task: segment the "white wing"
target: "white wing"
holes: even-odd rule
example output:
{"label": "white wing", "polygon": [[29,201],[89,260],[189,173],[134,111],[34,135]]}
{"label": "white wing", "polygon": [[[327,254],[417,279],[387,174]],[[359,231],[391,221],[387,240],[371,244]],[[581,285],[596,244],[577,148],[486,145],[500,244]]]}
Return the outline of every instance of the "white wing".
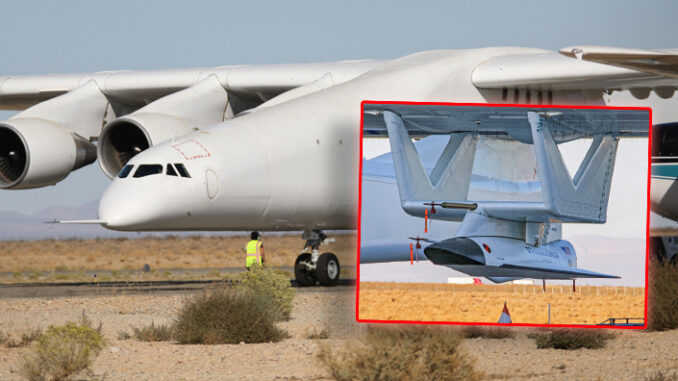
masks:
{"label": "white wing", "polygon": [[93,80],[102,92],[113,102],[117,101],[134,109],[139,108],[159,98],[194,85],[214,74],[227,92],[260,103],[291,89],[311,83],[330,73],[334,83],[340,83],[355,77],[373,68],[382,61],[363,60],[328,63],[288,64],[274,65],[250,65],[164,70],[136,71],[111,71],[92,73],[15,76],[0,77],[0,109],[13,110],[22,110],[36,104],[73,90]]}
{"label": "white wing", "polygon": [[670,51],[645,51],[614,48],[573,47],[561,50],[559,54],[555,53],[506,55],[493,58],[476,67],[471,78],[476,87],[486,89],[502,89],[575,90],[599,90],[649,88],[675,88],[678,84],[678,68],[674,63],[678,56]]}

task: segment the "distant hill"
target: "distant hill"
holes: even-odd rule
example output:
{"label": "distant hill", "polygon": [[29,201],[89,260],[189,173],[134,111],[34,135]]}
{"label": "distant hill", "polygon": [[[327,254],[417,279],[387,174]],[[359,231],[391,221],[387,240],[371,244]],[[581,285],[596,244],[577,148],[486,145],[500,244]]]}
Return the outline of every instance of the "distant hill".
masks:
{"label": "distant hill", "polygon": [[[31,215],[26,215],[16,212],[0,211],[0,241],[15,240],[33,240],[79,238],[83,239],[94,238],[109,238],[122,237],[133,238],[142,236],[191,235],[202,234],[199,232],[170,232],[166,233],[158,232],[147,232],[143,233],[131,232],[119,232],[110,230],[98,225],[81,225],[49,224],[45,221],[64,220],[88,220],[97,219],[98,201],[92,201],[77,207],[51,207]],[[203,235],[230,235],[235,234],[226,232],[222,233],[209,232]],[[236,234],[244,234],[240,232]]]}
{"label": "distant hill", "polygon": [[46,224],[45,221],[83,219],[97,219],[98,201],[92,201],[78,207],[51,207],[31,215],[26,215],[15,212],[0,212],[0,240],[26,240],[49,239],[61,239],[74,237],[81,238],[137,236],[137,233],[121,233],[108,230],[98,225],[72,225]]}
{"label": "distant hill", "polygon": [[[162,237],[170,235],[179,236],[227,236],[248,234],[242,231],[234,232],[195,231],[189,232],[120,232],[107,229],[99,225],[79,224],[75,225],[67,224],[50,224],[44,222],[58,220],[92,220],[97,219],[98,211],[98,201],[92,201],[77,207],[68,207],[64,206],[50,207],[34,214],[28,215],[10,211],[0,211],[0,241],[17,240],[37,240],[78,238],[82,239],[101,238],[115,238],[119,237],[134,238],[147,236]],[[266,232],[267,235],[301,234],[301,232]],[[344,234],[348,231],[330,232],[334,234]]]}

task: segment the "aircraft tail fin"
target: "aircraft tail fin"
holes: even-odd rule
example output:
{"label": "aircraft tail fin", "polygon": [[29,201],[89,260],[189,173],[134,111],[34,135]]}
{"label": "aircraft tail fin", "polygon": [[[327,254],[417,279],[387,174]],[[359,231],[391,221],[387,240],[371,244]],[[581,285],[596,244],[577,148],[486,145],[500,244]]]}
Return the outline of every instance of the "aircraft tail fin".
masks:
{"label": "aircraft tail fin", "polygon": [[533,140],[538,166],[538,172],[541,180],[543,201],[547,209],[555,216],[581,220],[588,222],[605,222],[611,181],[613,172],[618,142],[618,137],[610,135],[595,135],[592,143],[574,177],[571,178],[551,133],[549,125],[553,123],[558,123],[557,117],[552,117],[536,112],[529,111],[527,116],[532,129]]}
{"label": "aircraft tail fin", "polygon": [[471,134],[465,133],[450,134],[450,139],[429,176],[424,167],[402,119],[395,113],[388,111],[384,111],[383,115],[387,128],[401,202],[416,200],[422,200],[429,201],[445,199],[466,200],[468,193],[476,148],[477,138]]}

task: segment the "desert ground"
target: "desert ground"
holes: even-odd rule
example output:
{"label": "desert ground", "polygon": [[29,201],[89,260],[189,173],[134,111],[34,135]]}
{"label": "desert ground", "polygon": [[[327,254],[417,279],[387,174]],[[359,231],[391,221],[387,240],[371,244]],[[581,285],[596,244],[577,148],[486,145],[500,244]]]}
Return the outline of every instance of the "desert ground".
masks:
{"label": "desert ground", "polygon": [[[182,345],[171,342],[141,342],[134,338],[124,339],[122,333],[132,334],[133,327],[171,323],[187,295],[155,295],[139,294],[132,288],[113,295],[69,297],[0,298],[0,332],[17,340],[28,331],[78,320],[83,311],[96,326],[100,323],[108,345],[93,364],[93,373],[107,380],[281,380],[323,380],[332,378],[316,357],[321,344],[339,348],[362,337],[367,325],[355,321],[356,291],[354,287],[314,288],[298,290],[291,320],[280,324],[291,336],[278,343],[226,345]],[[659,373],[678,378],[678,353],[675,349],[678,331],[661,332],[621,331],[604,349],[568,351],[536,348],[535,342],[527,337],[532,328],[516,328],[517,337],[508,339],[466,339],[461,346],[488,380],[561,380],[582,379],[605,380],[645,380]],[[20,242],[4,242],[0,254],[0,272],[11,273],[0,282],[25,282],[33,272],[106,270],[111,271],[131,271],[149,263],[155,269],[240,267],[245,237],[198,237],[183,239],[169,237],[132,240],[79,240]],[[265,241],[274,264],[289,267],[302,243],[298,236],[265,236]],[[11,348],[0,344],[0,380],[19,380],[19,361],[30,349],[26,347]],[[325,248],[338,254],[343,263],[355,263],[355,243],[353,235],[337,236],[337,242]],[[622,299],[635,291],[619,289],[597,290],[611,299],[627,300],[630,304],[637,303],[639,296]],[[436,291],[428,284],[421,289],[422,301],[438,292],[447,299],[456,295],[454,291]],[[514,321],[526,318],[519,307],[509,300],[509,307]],[[565,287],[540,297],[570,298]],[[309,334],[329,328],[329,339],[310,339]],[[496,321],[503,304],[489,308],[489,321]],[[373,293],[388,295],[388,287],[376,284]],[[551,319],[560,319],[559,312],[554,308]],[[370,291],[370,285],[362,284],[361,291]],[[361,298],[361,318],[366,304]],[[450,319],[443,312],[440,319]],[[415,305],[409,312],[419,310]]]}
{"label": "desert ground", "polygon": [[672,228],[673,227],[658,228],[654,227],[654,229],[651,225],[649,234],[651,237],[670,236],[674,236],[678,235],[678,229]]}
{"label": "desert ground", "polygon": [[571,287],[547,285],[545,293],[541,286],[517,285],[466,285],[360,282],[359,315],[361,319],[378,320],[400,320],[496,323],[506,301],[513,323],[548,324],[548,304],[551,304],[551,324],[598,324],[611,317],[629,317],[642,318],[644,314],[644,288],[579,286],[573,293]]}
{"label": "desert ground", "polygon": [[[152,271],[144,275],[140,279],[183,279],[196,277],[195,272],[186,273],[180,270],[215,269],[201,274],[203,278],[217,278],[228,268],[244,268],[245,246],[249,239],[246,235],[232,236],[196,236],[181,238],[174,236],[132,239],[82,239],[23,241],[3,241],[0,251],[0,283],[85,280],[97,272],[99,281],[130,279],[147,263]],[[263,239],[268,266],[291,268],[305,242],[299,235],[282,235],[264,234]],[[321,246],[321,252],[329,251],[336,254],[342,266],[342,276],[356,276],[350,268],[356,263],[355,234],[338,234],[332,236],[336,242]]]}
{"label": "desert ground", "polygon": [[[295,308],[291,321],[280,324],[292,337],[279,343],[224,345],[181,345],[170,342],[139,342],[135,338],[119,340],[120,331],[131,333],[133,327],[170,323],[185,296],[122,295],[99,297],[11,299],[0,300],[0,330],[16,338],[29,329],[45,328],[51,324],[61,324],[69,320],[77,320],[84,311],[97,326],[100,321],[108,345],[94,363],[94,373],[108,380],[211,380],[216,379],[239,380],[322,380],[331,378],[316,357],[320,345],[324,344],[339,347],[363,335],[365,325],[355,322],[355,288],[342,287],[331,290],[318,288],[299,292],[295,298]],[[460,347],[474,360],[476,368],[489,380],[644,380],[660,372],[666,376],[678,372],[678,353],[675,349],[678,331],[661,332],[622,331],[604,349],[596,350],[585,349],[570,351],[536,348],[535,342],[525,336],[531,329],[519,328],[516,337],[508,339],[466,339]],[[0,380],[18,380],[17,365],[27,348],[8,348],[0,345]],[[330,337],[326,340],[307,339],[310,332],[330,328]]]}
{"label": "desert ground", "polygon": [[[132,333],[132,327],[171,323],[185,296],[120,295],[107,297],[13,299],[0,300],[0,331],[15,338],[28,330],[62,324],[68,321],[77,321],[84,311],[96,326],[101,322],[103,334],[110,344],[97,359],[93,368],[95,374],[104,375],[107,380],[203,380],[225,379],[248,380],[297,379],[322,379],[326,375],[315,358],[318,341],[306,339],[310,333],[330,327],[330,343],[342,342],[340,338],[350,338],[356,328],[351,313],[354,308],[354,288],[343,287],[330,294],[320,287],[311,292],[299,292],[295,298],[295,309],[291,320],[280,324],[292,337],[279,343],[227,345],[180,345],[167,342],[140,342],[134,339],[118,340],[121,332]],[[7,348],[0,345],[0,380],[18,380],[17,365],[27,348]]]}

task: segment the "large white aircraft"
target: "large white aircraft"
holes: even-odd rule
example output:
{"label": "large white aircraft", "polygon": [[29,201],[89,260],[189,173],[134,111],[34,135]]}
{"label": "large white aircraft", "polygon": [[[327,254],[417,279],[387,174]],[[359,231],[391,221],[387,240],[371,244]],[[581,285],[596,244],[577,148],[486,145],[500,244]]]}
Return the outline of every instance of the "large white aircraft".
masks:
{"label": "large white aircraft", "polygon": [[[361,241],[360,264],[411,260],[412,253],[408,249],[408,239],[421,229],[406,231],[412,219],[451,221],[433,234],[413,239],[425,241],[424,254],[433,264],[445,266],[475,277],[483,277],[498,283],[524,278],[573,280],[577,278],[619,278],[615,276],[578,268],[575,248],[562,237],[562,223],[605,223],[618,142],[620,138],[648,138],[650,109],[623,109],[492,106],[429,104],[365,103],[364,130],[387,129],[392,152],[364,163],[362,184]],[[589,137],[592,142],[576,173],[571,178],[557,144]],[[423,157],[410,137],[439,134],[448,137],[437,158],[434,152],[436,142],[418,141]],[[397,184],[400,209],[391,198],[396,198],[392,189]],[[637,173],[638,181],[647,181],[646,173]]]}
{"label": "large white aircraft", "polygon": [[612,90],[630,90],[637,98],[645,98],[653,91],[661,97],[672,97],[677,84],[676,51],[657,51],[585,46],[566,48],[558,52],[527,48],[497,48],[427,51],[388,61],[352,61],[333,63],[218,67],[175,70],[103,72],[82,74],[0,77],[0,109],[24,110],[0,124],[0,189],[25,189],[57,184],[73,171],[98,160],[104,172],[114,180],[101,199],[98,219],[91,221],[115,230],[304,230],[307,249],[296,259],[295,274],[299,284],[334,284],[339,276],[339,262],[331,252],[320,255],[318,246],[325,238],[323,230],[355,228],[358,190],[360,103],[365,100],[563,104],[606,104]]}

